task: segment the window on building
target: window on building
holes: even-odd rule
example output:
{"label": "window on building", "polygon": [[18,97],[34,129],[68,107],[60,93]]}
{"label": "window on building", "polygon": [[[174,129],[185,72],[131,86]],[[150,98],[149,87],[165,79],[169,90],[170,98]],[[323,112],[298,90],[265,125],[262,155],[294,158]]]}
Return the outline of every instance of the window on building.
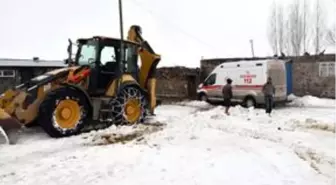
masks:
{"label": "window on building", "polygon": [[319,63],[319,76],[322,77],[331,77],[335,76],[335,63],[333,62],[323,62]]}
{"label": "window on building", "polygon": [[4,77],[2,78],[9,77],[15,77],[15,71],[13,70],[0,70],[0,77]]}

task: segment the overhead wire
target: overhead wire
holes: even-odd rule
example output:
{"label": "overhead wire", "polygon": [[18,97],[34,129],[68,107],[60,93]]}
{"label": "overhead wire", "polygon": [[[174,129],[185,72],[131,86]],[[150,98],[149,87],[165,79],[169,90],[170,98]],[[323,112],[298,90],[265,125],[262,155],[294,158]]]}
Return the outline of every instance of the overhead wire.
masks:
{"label": "overhead wire", "polygon": [[[160,15],[159,15],[160,17],[171,25],[179,30],[180,32],[189,37],[200,43],[202,46],[206,45],[209,50],[214,54],[215,54],[214,50],[217,50],[213,46],[207,43],[195,36],[189,33],[180,27],[173,23],[169,20]],[[133,2],[138,6],[144,9],[145,10],[154,17],[157,18],[158,18],[158,14],[147,8],[141,3],[136,0],[130,0]]]}

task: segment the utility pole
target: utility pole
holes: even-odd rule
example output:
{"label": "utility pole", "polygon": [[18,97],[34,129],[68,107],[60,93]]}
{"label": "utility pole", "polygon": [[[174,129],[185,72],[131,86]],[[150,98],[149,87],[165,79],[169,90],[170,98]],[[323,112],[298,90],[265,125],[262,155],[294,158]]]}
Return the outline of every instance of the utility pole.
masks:
{"label": "utility pole", "polygon": [[122,6],[122,0],[117,1],[119,2],[119,13],[120,29],[120,54],[121,62],[122,64],[120,68],[122,69],[122,72],[124,72],[125,68],[124,51],[124,44],[123,27],[123,23]]}
{"label": "utility pole", "polygon": [[252,55],[253,59],[255,57],[254,52],[253,39],[250,39],[250,42]]}

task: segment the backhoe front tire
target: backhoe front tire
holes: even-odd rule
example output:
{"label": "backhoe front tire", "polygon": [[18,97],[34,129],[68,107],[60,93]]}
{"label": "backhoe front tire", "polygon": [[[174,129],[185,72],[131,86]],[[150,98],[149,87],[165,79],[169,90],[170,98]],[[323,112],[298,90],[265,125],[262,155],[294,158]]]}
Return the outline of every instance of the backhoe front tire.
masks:
{"label": "backhoe front tire", "polygon": [[49,136],[56,138],[69,136],[79,134],[81,129],[83,128],[88,115],[89,105],[84,94],[77,90],[66,87],[62,87],[47,94],[44,100],[41,104],[39,110],[39,118],[38,120],[39,124]]}
{"label": "backhoe front tire", "polygon": [[113,111],[113,115],[115,124],[120,125],[132,125],[143,122],[146,116],[146,109],[148,105],[148,101],[145,95],[141,90],[140,87],[134,86],[124,86],[120,91],[117,96],[113,101],[112,105]]}

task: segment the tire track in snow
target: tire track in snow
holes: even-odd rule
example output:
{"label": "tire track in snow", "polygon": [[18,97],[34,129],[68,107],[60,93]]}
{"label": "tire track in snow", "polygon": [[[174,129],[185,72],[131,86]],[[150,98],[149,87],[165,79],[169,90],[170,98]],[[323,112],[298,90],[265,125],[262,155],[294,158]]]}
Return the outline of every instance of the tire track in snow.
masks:
{"label": "tire track in snow", "polygon": [[[306,119],[306,123],[307,122],[311,124],[303,124],[299,125],[293,119],[289,121],[295,122],[290,125],[293,128],[286,128],[284,124],[280,123],[282,129],[278,129],[274,124],[274,128],[266,127],[260,126],[256,128],[245,128],[244,125],[234,126],[237,124],[233,123],[227,124],[219,123],[219,120],[230,121],[230,118],[235,119],[238,121],[246,122],[247,124],[252,124],[254,123],[247,123],[246,118],[245,120],[240,117],[247,117],[247,114],[242,114],[238,117],[234,115],[229,117],[223,115],[224,111],[222,107],[216,107],[203,111],[197,111],[192,115],[197,119],[201,120],[203,119],[206,124],[206,127],[218,130],[230,134],[235,134],[241,137],[248,137],[254,139],[259,139],[266,140],[271,142],[280,144],[292,149],[294,154],[297,155],[300,160],[303,160],[309,164],[316,172],[325,176],[329,178],[334,178],[335,158],[334,156],[328,156],[323,152],[312,148],[299,141],[293,140],[285,137],[290,135],[289,132],[293,132],[290,134],[297,134],[298,132],[294,131],[298,128],[305,128],[310,129],[321,130],[329,132],[332,130],[334,124],[325,124],[319,125],[315,119]],[[209,118],[214,122],[210,123],[205,119]],[[237,109],[235,106],[231,109]],[[259,125],[261,123],[256,123]]]}
{"label": "tire track in snow", "polygon": [[[180,118],[172,119],[170,125],[175,125],[168,129],[162,134],[156,135],[156,140],[151,140],[154,142],[160,142],[159,138],[166,141],[167,145],[164,146],[172,146],[181,145],[180,142],[184,140],[189,140],[193,143],[198,145],[202,145],[202,141],[208,139],[207,135],[203,135],[205,131],[209,129],[215,130],[220,132],[224,132],[230,135],[237,135],[238,137],[251,138],[257,140],[261,140],[257,143],[261,142],[266,141],[266,145],[277,147],[276,146],[287,148],[289,153],[286,153],[286,155],[296,158],[296,154],[293,152],[293,148],[290,148],[283,139],[281,135],[277,134],[271,134],[268,132],[264,132],[263,128],[245,128],[237,127],[234,123],[230,124],[225,124],[226,121],[234,121],[223,115],[224,111],[219,107],[211,108],[207,108],[199,109],[198,107],[193,111],[191,111],[192,114],[182,116],[181,114]],[[243,151],[252,155],[258,158],[262,158],[265,157],[264,154],[259,152],[258,149],[255,149],[247,147],[249,144],[246,145],[241,143],[238,147]],[[268,166],[273,166],[274,170],[278,170],[279,171],[278,167],[282,166],[279,161],[275,163],[273,164],[274,161],[265,158],[266,161],[261,160],[262,164]],[[306,162],[297,157],[298,164],[306,164]],[[282,133],[282,131],[277,130],[275,126],[273,128],[274,133]],[[278,157],[280,161],[283,160],[282,155],[279,155]],[[184,106],[193,108],[196,106]],[[239,119],[238,121],[247,120],[245,119]],[[273,149],[269,149],[270,152],[272,153]],[[236,116],[231,116],[231,118],[236,118]],[[236,138],[230,136],[228,138]],[[315,171],[313,168],[309,170]],[[267,141],[272,141],[268,144]],[[175,134],[171,137],[173,132]]]}

